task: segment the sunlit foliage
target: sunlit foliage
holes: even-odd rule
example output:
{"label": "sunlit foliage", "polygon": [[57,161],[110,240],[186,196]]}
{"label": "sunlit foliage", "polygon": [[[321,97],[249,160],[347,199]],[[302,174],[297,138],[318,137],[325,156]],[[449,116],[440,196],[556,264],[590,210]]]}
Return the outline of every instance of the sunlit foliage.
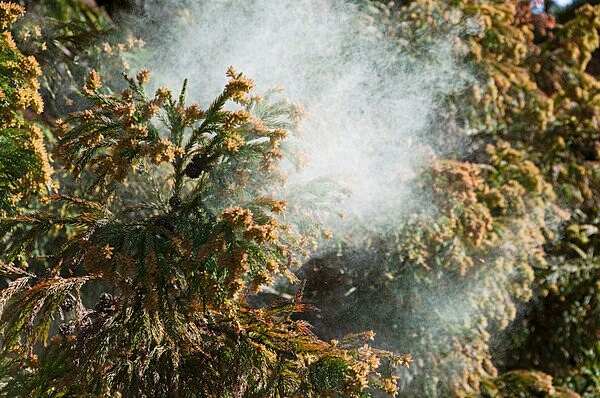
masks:
{"label": "sunlit foliage", "polygon": [[25,13],[25,9],[12,3],[0,3],[0,165],[0,216],[17,210],[20,203],[25,203],[30,196],[47,191],[52,184],[51,179],[52,171],[44,144],[44,136],[39,127],[25,120],[24,112],[42,113],[44,105],[38,90],[40,86],[39,79],[41,71],[35,57],[23,55],[16,45],[12,35],[7,28]]}
{"label": "sunlit foliage", "polygon": [[[0,230],[8,237],[3,248],[1,270],[10,282],[2,292],[2,377],[1,396],[136,396],[253,397],[364,396],[372,388],[393,394],[397,388],[393,367],[410,362],[410,358],[374,349],[365,344],[374,334],[362,333],[327,343],[315,337],[307,323],[292,317],[308,308],[301,302],[302,287],[294,298],[265,308],[251,308],[245,298],[281,275],[293,279],[291,271],[306,254],[307,239],[285,222],[285,204],[266,190],[282,178],[277,166],[285,154],[281,143],[294,131],[301,113],[299,106],[284,100],[249,94],[255,83],[231,67],[227,73],[229,80],[221,94],[203,110],[198,104],[185,105],[186,82],[178,97],[165,87],[148,96],[144,87],[151,73],[143,68],[134,79],[126,77],[129,87],[116,95],[104,89],[99,73],[91,70],[81,92],[93,105],[56,122],[58,141],[54,155],[74,177],[93,181],[85,195],[58,194],[47,197],[48,208],[0,219]],[[43,276],[28,272],[28,244],[52,230],[68,230],[62,244],[44,248],[48,263]],[[87,303],[80,293],[92,284],[102,291]],[[51,206],[58,201],[67,207]]]}
{"label": "sunlit foliage", "polygon": [[[394,40],[406,48],[407,56],[428,60],[422,49],[451,37],[455,57],[475,75],[472,87],[443,99],[438,122],[445,124],[448,135],[469,144],[469,151],[455,158],[440,145],[432,144],[442,158],[433,160],[414,183],[416,199],[426,198],[436,206],[434,212],[417,209],[411,217],[399,216],[395,232],[365,237],[364,248],[348,248],[346,256],[318,258],[305,269],[309,279],[306,295],[319,306],[335,301],[335,310],[327,308],[320,324],[324,333],[333,333],[346,325],[369,325],[393,348],[395,344],[410,347],[415,357],[414,377],[401,390],[407,396],[508,396],[554,395],[552,384],[566,382],[579,393],[598,394],[594,364],[598,332],[597,266],[598,206],[598,80],[585,70],[598,43],[598,7],[583,6],[570,21],[558,26],[550,15],[533,9],[529,1],[462,1],[448,2],[418,1],[394,3],[367,2],[365,24],[381,40]],[[488,389],[499,371],[524,368],[534,371],[517,371],[498,378],[496,389]],[[541,380],[546,387],[519,390],[517,384],[534,385]]]}

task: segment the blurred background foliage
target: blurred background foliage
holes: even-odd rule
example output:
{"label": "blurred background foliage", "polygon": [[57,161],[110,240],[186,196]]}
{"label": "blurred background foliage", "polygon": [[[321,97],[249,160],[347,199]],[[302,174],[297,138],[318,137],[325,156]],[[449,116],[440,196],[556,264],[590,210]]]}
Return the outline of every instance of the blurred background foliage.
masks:
{"label": "blurred background foliage", "polygon": [[[412,352],[415,361],[408,376],[402,371],[400,396],[431,397],[600,397],[600,96],[599,7],[596,1],[577,1],[562,7],[551,1],[442,0],[382,1],[356,0],[364,28],[374,39],[400,42],[409,57],[427,59],[422,49],[449,35],[456,38],[452,46],[456,57],[477,77],[469,89],[448,95],[433,122],[444,126],[444,134],[468,144],[469,150],[456,155],[448,154],[442,144],[430,143],[438,157],[432,158],[415,182],[413,196],[429,198],[437,210],[399,217],[392,232],[365,237],[359,247],[337,242],[341,250],[311,259],[297,274],[307,281],[304,300],[322,310],[306,316],[322,339],[334,338],[343,332],[373,329],[382,348]],[[148,1],[34,0],[21,2],[29,12],[13,29],[23,57],[34,55],[41,69],[39,90],[47,106],[41,116],[19,109],[20,118],[40,124],[49,145],[55,140],[48,126],[65,110],[80,110],[86,103],[76,94],[90,67],[103,71],[103,76],[117,76],[133,53],[144,45],[141,40],[130,33],[127,20],[137,13],[143,13]],[[64,186],[74,186],[59,170],[54,177]]]}
{"label": "blurred background foliage", "polygon": [[457,57],[476,74],[476,81],[467,91],[451,94],[438,114],[447,134],[467,143],[470,150],[453,157],[431,143],[440,157],[425,168],[413,194],[431,199],[437,210],[435,214],[416,214],[398,220],[396,230],[383,236],[365,236],[363,247],[314,259],[303,269],[309,300],[323,310],[311,320],[321,332],[334,334],[346,327],[373,327],[387,348],[410,347],[415,358],[411,377],[400,379],[405,383],[401,396],[483,396],[487,397],[598,396],[598,340],[600,336],[598,292],[599,154],[599,87],[596,70],[600,8],[585,3],[562,8],[528,1],[414,1],[402,2],[360,2],[366,13],[365,24],[380,37],[401,42],[411,56],[418,57],[420,49],[442,37],[457,35],[453,46]]}

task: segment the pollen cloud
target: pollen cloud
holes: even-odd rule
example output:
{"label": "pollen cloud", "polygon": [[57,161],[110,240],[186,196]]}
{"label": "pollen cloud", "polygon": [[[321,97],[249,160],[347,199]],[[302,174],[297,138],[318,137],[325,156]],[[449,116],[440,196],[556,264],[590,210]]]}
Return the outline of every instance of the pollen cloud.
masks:
{"label": "pollen cloud", "polygon": [[161,85],[176,86],[185,78],[190,78],[190,98],[201,100],[213,97],[224,79],[223,72],[232,64],[256,81],[256,93],[282,85],[284,96],[303,105],[307,115],[302,125],[303,137],[296,143],[308,157],[300,172],[289,167],[286,199],[299,208],[332,209],[346,218],[322,214],[322,219],[337,237],[349,236],[361,230],[382,228],[400,212],[408,210],[408,181],[420,163],[432,156],[425,143],[433,141],[443,127],[434,123],[438,99],[465,86],[468,74],[457,66],[453,53],[452,38],[442,38],[434,47],[422,49],[426,63],[407,53],[401,43],[375,39],[384,33],[364,19],[355,6],[345,2],[325,0],[223,0],[197,3],[184,14],[173,15],[167,6],[153,6],[147,10],[142,36],[158,44],[159,49],[143,64],[150,68]]}

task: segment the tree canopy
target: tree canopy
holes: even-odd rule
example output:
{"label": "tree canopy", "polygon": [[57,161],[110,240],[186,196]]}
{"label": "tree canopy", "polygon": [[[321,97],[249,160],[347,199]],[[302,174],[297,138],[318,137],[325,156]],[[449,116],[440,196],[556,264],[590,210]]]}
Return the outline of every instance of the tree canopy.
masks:
{"label": "tree canopy", "polygon": [[[355,236],[329,236],[325,217],[288,208],[285,193],[286,170],[296,164],[304,108],[275,91],[254,94],[255,81],[230,66],[225,86],[205,108],[189,100],[187,79],[178,91],[163,87],[151,90],[153,75],[145,68],[131,70],[153,54],[154,38],[138,37],[131,16],[143,16],[153,4],[62,0],[34,2],[0,2],[0,332],[0,397],[378,397],[382,394],[421,397],[594,397],[600,395],[600,84],[598,80],[600,6],[578,1],[564,9],[548,2],[479,0],[382,2],[369,0],[347,1],[351,23],[364,39],[403,49],[385,62],[386,68],[401,70],[405,58],[413,65],[426,65],[436,42],[451,43],[451,61],[469,74],[465,84],[437,94],[430,122],[443,132],[420,143],[426,150],[414,176],[393,182],[411,187],[406,200],[428,205],[387,210],[390,226]],[[184,19],[193,3],[183,0],[167,5]],[[447,142],[463,143],[465,150],[449,149]]]}

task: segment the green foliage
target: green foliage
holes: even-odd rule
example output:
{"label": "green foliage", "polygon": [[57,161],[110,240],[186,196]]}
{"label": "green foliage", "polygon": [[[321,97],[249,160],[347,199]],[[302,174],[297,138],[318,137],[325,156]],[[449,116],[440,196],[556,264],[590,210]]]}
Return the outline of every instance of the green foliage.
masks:
{"label": "green foliage", "polygon": [[493,381],[489,380],[482,382],[481,387],[481,397],[485,398],[506,397],[525,398],[544,397],[567,398],[577,398],[580,396],[567,389],[553,386],[553,381],[551,377],[541,372],[521,370],[507,372]]}
{"label": "green foliage", "polygon": [[17,210],[19,202],[50,187],[51,183],[50,176],[52,172],[43,142],[43,134],[39,128],[25,121],[23,114],[25,111],[42,112],[43,102],[38,91],[39,85],[38,78],[41,73],[36,58],[24,56],[16,46],[10,33],[6,30],[9,24],[14,22],[23,15],[25,9],[12,3],[0,3],[0,67],[0,216]]}
{"label": "green foliage", "polygon": [[76,0],[60,0],[28,2],[26,15],[13,29],[15,39],[24,54],[35,56],[43,73],[40,77],[40,91],[46,103],[45,117],[59,118],[66,110],[71,111],[81,109],[80,98],[78,94],[81,88],[80,84],[91,68],[95,68],[108,78],[114,76],[115,80],[106,80],[113,86],[121,85],[120,72],[128,69],[127,59],[131,52],[143,46],[143,42],[124,31],[118,30],[110,18],[102,9],[87,4],[94,4]]}
{"label": "green foliage", "polygon": [[[248,94],[255,83],[230,67],[226,89],[204,110],[197,104],[185,105],[185,85],[177,98],[164,87],[148,98],[144,86],[151,74],[143,69],[121,94],[105,93],[98,72],[91,71],[82,92],[94,105],[57,122],[59,141],[54,152],[74,178],[84,177],[93,183],[84,196],[54,195],[48,198],[48,209],[0,219],[0,231],[10,236],[3,251],[3,271],[10,281],[1,298],[4,305],[1,318],[3,381],[0,396],[102,396],[279,397],[364,396],[372,388],[394,394],[397,380],[390,369],[411,359],[371,348],[364,344],[373,334],[351,335],[339,342],[326,343],[315,336],[306,322],[293,319],[295,314],[309,308],[301,303],[302,290],[291,300],[256,309],[246,305],[246,297],[280,276],[294,277],[290,271],[305,252],[306,238],[283,222],[285,203],[272,197],[265,186],[282,180],[277,165],[284,155],[282,142],[297,124],[301,108],[286,101]],[[26,272],[26,261],[32,257],[27,248],[30,242],[55,230],[70,230],[62,244],[43,248],[49,260],[43,277]],[[103,289],[88,309],[79,293],[95,283]],[[232,103],[241,106],[231,111]]]}
{"label": "green foliage", "polygon": [[[530,300],[535,269],[547,267],[541,246],[544,241],[544,198],[554,195],[548,185],[541,183],[539,170],[526,161],[505,142],[489,149],[489,164],[484,167],[458,161],[436,160],[426,168],[419,182],[422,187],[413,195],[428,198],[436,205],[437,211],[419,211],[399,220],[396,229],[388,235],[371,236],[361,255],[351,252],[329,264],[332,259],[323,258],[316,264],[319,269],[343,266],[344,272],[336,275],[340,295],[354,287],[342,310],[324,305],[333,298],[319,290],[314,296],[306,296],[324,310],[322,325],[329,327],[350,318],[354,327],[372,326],[386,342],[398,341],[413,348],[417,372],[405,391],[433,396],[460,395],[477,390],[480,379],[497,375],[490,349],[492,335],[506,328],[515,317],[518,303]],[[309,278],[307,290],[309,294],[324,277],[322,272]],[[375,313],[371,310],[373,303],[383,303]]]}
{"label": "green foliage", "polygon": [[[435,211],[413,210],[411,217],[399,217],[394,232],[365,237],[365,245],[342,256],[317,259],[305,269],[309,280],[305,297],[325,310],[318,329],[327,335],[347,326],[373,328],[388,346],[409,346],[416,359],[411,381],[401,387],[406,396],[459,396],[483,394],[487,396],[518,396],[516,392],[527,394],[527,386],[546,379],[545,394],[552,394],[552,378],[536,371],[550,372],[555,383],[577,374],[583,386],[595,385],[588,350],[597,344],[597,286],[598,176],[598,81],[585,70],[598,43],[598,8],[585,5],[574,18],[558,28],[548,14],[533,14],[528,1],[464,1],[445,2],[413,1],[406,4],[368,3],[366,23],[378,28],[375,34],[406,46],[408,56],[427,62],[424,49],[450,35],[455,56],[476,75],[476,82],[466,91],[453,93],[441,103],[447,108],[439,113],[453,115],[448,127],[448,135],[468,142],[472,150],[465,158],[433,160],[415,181],[415,201],[426,200],[435,204]],[[511,326],[505,337],[513,337],[514,346],[495,350],[492,346],[509,342],[490,338]],[[482,389],[490,379],[503,385],[492,394]],[[496,377],[498,369],[528,369]],[[328,310],[325,302],[333,302],[344,311]],[[523,315],[515,325],[519,306]],[[534,306],[523,305],[533,298]]]}
{"label": "green foliage", "polygon": [[577,368],[573,369],[567,374],[564,375],[560,384],[564,384],[573,390],[579,392],[583,398],[589,398],[597,396],[600,392],[600,356],[599,347],[596,346],[584,352],[578,360],[578,364]]}
{"label": "green foliage", "polygon": [[[302,301],[302,288],[295,298],[258,308],[248,305],[247,298],[282,276],[295,281],[294,270],[319,232],[309,221],[301,232],[286,224],[286,203],[277,199],[272,187],[284,181],[277,166],[282,157],[291,158],[284,139],[296,129],[302,108],[271,96],[248,95],[254,83],[231,68],[226,89],[206,108],[185,104],[185,86],[178,97],[163,87],[153,94],[145,93],[148,70],[126,80],[126,89],[116,94],[101,86],[120,87],[123,83],[99,78],[124,69],[124,52],[142,44],[133,37],[120,46],[107,42],[114,25],[104,13],[72,0],[33,3],[29,19],[14,26],[14,36],[4,31],[0,40],[0,270],[4,279],[0,299],[2,339],[0,396],[101,396],[296,397],[369,396],[376,388],[393,394],[398,381],[403,396],[565,397],[598,396],[600,315],[598,258],[600,199],[599,83],[588,70],[599,41],[600,9],[585,4],[576,13],[559,15],[560,26],[547,14],[532,12],[530,2],[485,0],[385,2],[354,1],[364,14],[359,31],[370,40],[394,40],[413,66],[429,62],[427,50],[450,37],[453,57],[475,76],[471,88],[437,99],[441,109],[435,122],[447,126],[444,142],[459,139],[473,149],[461,157],[450,157],[442,146],[430,143],[437,153],[412,181],[414,202],[429,201],[433,209],[410,208],[386,233],[365,235],[362,246],[349,248],[341,241],[338,253],[311,259],[301,272],[307,279],[305,298],[323,310],[317,318]],[[66,105],[80,110],[57,122],[56,159],[61,162],[62,193],[50,196],[35,212],[23,207],[52,183],[42,132],[27,120],[42,108],[40,90],[53,117]],[[395,366],[407,364],[410,359],[363,345],[373,335],[361,333],[328,343],[320,339],[374,328],[382,346],[411,351],[417,359],[408,377],[397,380]],[[0,24],[4,30],[24,12],[18,6],[0,2]],[[83,88],[84,102],[71,103],[89,67],[95,67]],[[38,25],[38,16],[52,17]],[[312,332],[305,318],[318,327]]]}

